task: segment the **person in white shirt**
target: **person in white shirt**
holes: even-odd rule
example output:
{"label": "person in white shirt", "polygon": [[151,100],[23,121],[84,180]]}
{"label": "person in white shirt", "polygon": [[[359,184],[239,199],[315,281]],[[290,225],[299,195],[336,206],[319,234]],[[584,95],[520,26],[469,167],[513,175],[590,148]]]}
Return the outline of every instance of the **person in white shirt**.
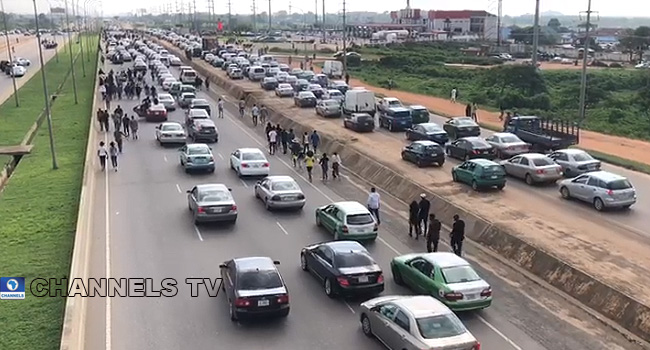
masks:
{"label": "person in white shirt", "polygon": [[367,202],[367,206],[369,210],[375,218],[377,222],[378,226],[380,223],[379,211],[380,207],[380,194],[378,193],[377,192],[375,187],[372,187],[369,194]]}
{"label": "person in white shirt", "polygon": [[456,103],[457,96],[457,92],[458,92],[456,88],[454,87],[451,91],[451,101],[452,103]]}
{"label": "person in white shirt", "polygon": [[254,125],[257,126],[259,114],[259,108],[254,104],[251,110],[251,112],[253,120]]}
{"label": "person in white shirt", "polygon": [[224,101],[220,98],[219,97],[218,104],[218,118],[224,118]]}
{"label": "person in white shirt", "polygon": [[341,161],[340,157],[337,152],[334,152],[331,157],[330,159],[332,164],[332,177],[335,179],[340,179],[339,167],[341,166]]}
{"label": "person in white shirt", "polygon": [[104,171],[106,167],[106,161],[108,157],[108,152],[103,141],[99,142],[99,147],[97,153],[100,160],[100,163],[102,171]]}
{"label": "person in white shirt", "polygon": [[269,143],[269,153],[273,155],[275,153],[277,146],[277,132],[274,127],[269,131],[268,135]]}

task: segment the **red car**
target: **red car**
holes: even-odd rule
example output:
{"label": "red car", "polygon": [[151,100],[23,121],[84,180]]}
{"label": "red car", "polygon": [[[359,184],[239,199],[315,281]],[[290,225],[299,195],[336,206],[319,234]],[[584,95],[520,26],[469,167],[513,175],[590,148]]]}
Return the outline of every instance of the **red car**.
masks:
{"label": "red car", "polygon": [[150,107],[147,110],[145,114],[145,120],[148,122],[163,122],[168,120],[167,111],[163,104],[157,104],[159,105],[154,105]]}

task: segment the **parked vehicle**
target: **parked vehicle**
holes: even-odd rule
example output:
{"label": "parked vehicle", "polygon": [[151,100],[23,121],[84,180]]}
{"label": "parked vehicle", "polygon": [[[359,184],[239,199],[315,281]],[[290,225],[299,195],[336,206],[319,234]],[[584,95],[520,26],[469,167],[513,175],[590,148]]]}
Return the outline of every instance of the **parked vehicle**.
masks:
{"label": "parked vehicle", "polygon": [[334,61],[328,60],[324,62],[322,72],[330,78],[334,78],[339,79],[343,77],[343,66],[342,62],[338,61]]}
{"label": "parked vehicle", "polygon": [[263,79],[266,75],[266,71],[263,67],[259,66],[253,66],[249,69],[248,74],[248,78],[252,81],[259,81]]}
{"label": "parked vehicle", "polygon": [[403,160],[409,161],[415,164],[419,167],[423,167],[436,164],[440,167],[444,166],[445,158],[445,151],[439,144],[431,141],[416,141],[403,148],[401,155]]}
{"label": "parked vehicle", "polygon": [[491,160],[496,158],[495,148],[492,146],[483,139],[479,137],[464,137],[454,141],[446,147],[446,152],[447,156],[463,160],[466,160],[478,158],[489,159]]}
{"label": "parked vehicle", "polygon": [[277,79],[273,77],[266,77],[261,81],[260,85],[263,89],[268,91],[275,90],[278,86],[279,84]]}
{"label": "parked vehicle", "polygon": [[409,109],[402,107],[390,107],[382,111],[379,116],[379,126],[386,128],[391,132],[396,131],[401,131],[406,129],[411,128],[412,124],[411,114]]}
{"label": "parked vehicle", "polygon": [[536,153],[528,153],[524,154],[518,155],[500,163],[505,169],[506,174],[515,177],[525,180],[528,185],[533,185],[539,183],[554,183],[563,177],[562,171],[562,167],[554,162],[552,159],[545,155]]}
{"label": "parked vehicle", "polygon": [[601,163],[599,160],[595,159],[585,151],[578,149],[565,149],[561,150],[557,150],[548,156],[563,168],[564,177],[573,177],[592,171],[599,171],[601,168]]}
{"label": "parked vehicle", "polygon": [[568,179],[561,181],[559,185],[562,198],[566,199],[570,199],[574,198],[584,202],[591,203],[597,211],[601,211],[611,208],[622,208],[627,209],[637,202],[637,197],[635,189],[628,179],[619,175],[604,171],[594,171],[580,175],[573,179]]}
{"label": "parked vehicle", "polygon": [[291,97],[294,95],[294,91],[290,84],[282,83],[284,84],[279,84],[277,88],[275,90],[275,95],[279,97]]}
{"label": "parked vehicle", "polygon": [[308,91],[299,91],[294,98],[294,102],[296,106],[301,108],[312,107],[316,107],[317,102],[317,98],[316,97],[312,92]]}
{"label": "parked vehicle", "polygon": [[410,128],[406,129],[406,138],[410,141],[427,140],[435,142],[441,145],[445,145],[449,140],[447,133],[437,124],[426,122],[428,123],[415,124]]}
{"label": "parked vehicle", "polygon": [[471,118],[467,117],[455,117],[446,121],[443,128],[447,133],[451,139],[456,139],[464,137],[469,137],[473,136],[478,137],[481,133],[479,125]]}
{"label": "parked vehicle", "polygon": [[345,97],[343,105],[343,113],[349,115],[353,113],[366,113],[373,117],[374,117],[376,111],[375,100],[375,96],[374,92],[361,88],[354,88],[356,89],[349,90],[345,93]]}
{"label": "parked vehicle", "polygon": [[532,145],[532,149],[542,151],[564,149],[570,146],[578,143],[580,127],[574,123],[541,118],[534,116],[519,116],[512,118],[506,126],[505,131],[516,135],[522,140]]}
{"label": "parked vehicle", "polygon": [[377,109],[380,113],[384,113],[388,111],[389,109],[394,108],[404,108],[404,106],[399,99],[392,97],[385,97],[380,100],[377,104]]}
{"label": "parked vehicle", "polygon": [[321,116],[326,117],[341,117],[341,106],[339,102],[335,100],[321,100],[316,106],[316,113]]}
{"label": "parked vehicle", "polygon": [[430,120],[430,115],[429,111],[426,107],[418,105],[411,105],[407,108],[409,108],[411,112],[412,122],[415,124],[428,123]]}
{"label": "parked vehicle", "polygon": [[506,185],[506,173],[501,165],[490,160],[484,159],[470,159],[452,168],[452,178],[454,182],[461,182],[472,186],[473,190],[477,191],[483,188],[490,188],[495,187],[501,191]]}
{"label": "parked vehicle", "polygon": [[243,73],[241,69],[237,68],[233,68],[229,70],[227,74],[229,78],[234,79],[232,80],[243,79]]}
{"label": "parked vehicle", "polygon": [[521,154],[528,153],[530,149],[530,145],[520,139],[516,135],[509,133],[496,133],[485,138],[485,140],[494,147],[495,147],[496,151],[497,157],[502,159],[505,158],[509,158]]}

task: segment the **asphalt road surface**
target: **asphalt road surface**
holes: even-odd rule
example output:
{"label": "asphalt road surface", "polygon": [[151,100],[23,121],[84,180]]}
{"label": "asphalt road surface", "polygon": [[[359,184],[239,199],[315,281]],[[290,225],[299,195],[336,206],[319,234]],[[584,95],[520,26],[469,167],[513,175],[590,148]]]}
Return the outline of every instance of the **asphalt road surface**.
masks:
{"label": "asphalt road surface", "polygon": [[[253,194],[254,179],[240,179],[229,169],[228,158],[231,152],[240,147],[266,147],[260,126],[255,130],[248,120],[243,121],[234,116],[235,106],[228,104],[225,119],[213,118],[219,129],[220,141],[212,146],[218,168],[214,174],[187,174],[180,168],[177,147],[161,147],[154,140],[155,124],[140,123],[140,139],[126,141],[118,172],[96,170],[96,183],[93,204],[94,222],[90,276],[119,278],[134,277],[152,278],[155,286],[164,278],[177,278],[180,292],[174,298],[90,298],[86,327],[86,347],[90,349],[309,349],[382,349],[381,343],[364,337],[359,327],[359,300],[330,299],[324,293],[322,285],[299,268],[299,253],[301,248],[311,243],[330,240],[331,236],[314,225],[314,211],[316,207],[340,200],[355,200],[365,203],[369,185],[349,173],[340,181],[321,182],[317,170],[313,184],[306,181],[305,174],[291,167],[287,155],[269,156],[272,175],[291,175],[298,181],[307,198],[307,204],[301,213],[267,212]],[[469,329],[481,342],[485,350],[590,350],[634,349],[624,339],[560,298],[468,245],[466,255],[482,275],[494,287],[495,303],[488,309],[459,315]],[[189,277],[219,277],[219,264],[228,259],[243,256],[268,256],[281,262],[280,270],[290,290],[291,312],[287,319],[244,325],[230,321],[225,296],[191,298],[189,287],[182,282]],[[383,295],[410,294],[409,290],[397,286],[390,277],[389,262],[395,255],[425,250],[424,243],[407,238],[403,204],[385,195],[379,239],[367,247],[386,273],[386,289]],[[238,223],[234,227],[194,226],[187,208],[186,190],[200,183],[223,183],[230,187],[239,209]],[[129,115],[136,102],[123,100],[118,103]],[[183,110],[170,112],[170,120],[183,121]],[[200,97],[209,99],[216,112],[216,101],[200,92]],[[105,68],[119,70],[119,65]],[[110,140],[104,133],[100,139]]]}

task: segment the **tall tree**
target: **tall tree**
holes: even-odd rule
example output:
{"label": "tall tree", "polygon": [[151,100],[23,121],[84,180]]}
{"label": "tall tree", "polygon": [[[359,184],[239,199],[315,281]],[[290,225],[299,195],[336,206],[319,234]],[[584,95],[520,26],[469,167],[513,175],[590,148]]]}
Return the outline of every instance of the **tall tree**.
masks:
{"label": "tall tree", "polygon": [[547,26],[552,29],[558,32],[561,27],[562,26],[560,22],[557,18],[551,18],[548,23]]}
{"label": "tall tree", "polygon": [[631,62],[634,58],[635,53],[638,57],[638,59],[640,62],[643,58],[643,52],[650,47],[650,27],[646,26],[641,26],[633,30],[628,30],[621,39],[620,42],[621,46],[630,54],[630,60]]}

